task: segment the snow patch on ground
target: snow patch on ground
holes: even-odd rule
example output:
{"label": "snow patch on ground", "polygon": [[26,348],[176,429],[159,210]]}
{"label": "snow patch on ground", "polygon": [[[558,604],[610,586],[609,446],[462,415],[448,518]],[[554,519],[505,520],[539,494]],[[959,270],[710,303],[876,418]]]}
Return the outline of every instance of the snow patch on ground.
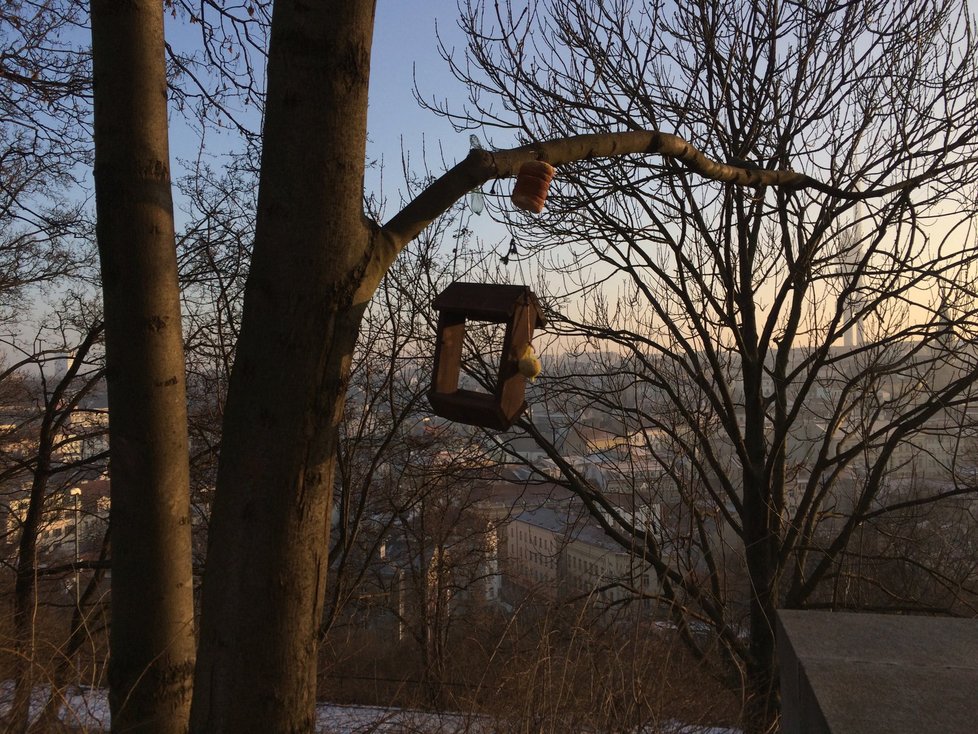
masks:
{"label": "snow patch on ground", "polygon": [[[344,705],[321,703],[316,706],[317,733],[322,734],[488,734],[498,729],[490,718],[453,713],[436,713],[386,707]],[[109,731],[110,717],[107,690],[70,687],[63,691],[55,691],[56,698],[51,700],[51,687],[39,686],[33,690],[31,702],[31,719],[36,720],[48,705],[57,708],[57,717],[63,724],[95,734]],[[672,723],[655,729],[657,734],[740,734],[739,730],[726,728],[704,727]],[[14,686],[12,681],[0,682],[0,716],[7,716],[13,701]],[[632,734],[653,734],[652,729],[643,729]]]}

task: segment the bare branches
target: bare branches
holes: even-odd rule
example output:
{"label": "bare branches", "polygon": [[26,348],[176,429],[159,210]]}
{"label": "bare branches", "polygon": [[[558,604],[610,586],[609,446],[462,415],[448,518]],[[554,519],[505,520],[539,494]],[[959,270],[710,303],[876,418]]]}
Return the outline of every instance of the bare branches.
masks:
{"label": "bare branches", "polygon": [[711,180],[753,187],[774,186],[792,190],[810,188],[844,199],[853,200],[865,198],[866,194],[850,192],[822,184],[800,173],[749,168],[722,163],[710,159],[686,141],[675,135],[653,132],[624,132],[620,133],[588,134],[551,140],[502,151],[473,150],[467,158],[434,182],[383,227],[382,234],[400,248],[469,191],[493,179],[515,176],[522,164],[534,160],[544,160],[556,166],[582,161],[628,155],[645,155],[656,154],[682,162],[693,172]]}
{"label": "bare branches", "polygon": [[[967,5],[957,0],[782,4],[758,1],[621,4],[573,0],[522,8],[507,2],[465,3],[461,22],[471,39],[463,53],[444,53],[470,93],[465,106],[430,103],[460,128],[485,125],[516,135],[522,147],[472,154],[386,225],[393,246],[470,188],[515,172],[521,162],[541,157],[559,168],[545,214],[532,220],[503,213],[541,264],[552,329],[562,343],[588,342],[594,371],[545,379],[545,400],[596,422],[606,419],[643,458],[652,492],[633,477],[634,501],[670,501],[677,519],[652,548],[618,519],[603,492],[552,445],[549,454],[610,535],[657,558],[659,577],[721,633],[747,608],[747,646],[726,645],[747,671],[755,702],[771,702],[773,641],[770,621],[776,604],[819,604],[867,523],[881,526],[896,512],[937,508],[958,497],[946,484],[978,455],[972,408],[978,384],[975,223],[978,181],[978,46]],[[914,565],[949,590],[973,571],[959,566],[950,575],[928,560]],[[959,584],[958,609],[971,609],[974,584]],[[763,731],[766,712],[754,710],[746,724]],[[546,446],[546,430],[527,428]]]}
{"label": "bare branches", "polygon": [[265,70],[271,21],[271,3],[266,0],[249,0],[227,3],[210,0],[168,0],[165,4],[172,16],[188,24],[189,28],[196,31],[196,42],[188,47],[167,44],[171,93],[192,124],[195,120],[202,140],[210,128],[229,128],[236,131],[249,146],[258,146],[265,96]]}

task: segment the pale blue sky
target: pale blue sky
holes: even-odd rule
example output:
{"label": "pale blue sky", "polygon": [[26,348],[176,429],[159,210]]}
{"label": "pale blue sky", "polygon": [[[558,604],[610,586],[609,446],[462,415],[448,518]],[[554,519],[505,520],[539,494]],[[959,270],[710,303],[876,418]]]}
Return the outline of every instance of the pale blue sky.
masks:
{"label": "pale blue sky", "polygon": [[[458,10],[455,0],[378,0],[371,68],[371,83],[368,128],[370,140],[368,155],[371,159],[383,158],[386,168],[383,188],[393,207],[401,179],[401,145],[418,169],[423,148],[433,172],[442,170],[441,154],[448,166],[465,156],[469,147],[469,133],[456,133],[447,121],[419,107],[412,92],[416,73],[420,90],[429,98],[435,96],[461,102],[466,89],[452,77],[438,52],[436,32],[461,51],[465,40],[457,24]],[[174,172],[178,177],[182,168],[180,161],[191,161],[197,154],[197,136],[186,128],[179,114],[174,109],[171,113],[171,157],[175,160]],[[184,18],[173,20],[168,17],[167,40],[179,49],[181,43],[196,44],[199,26],[189,25]],[[238,149],[239,144],[233,132],[210,129],[207,134],[207,149],[216,154]],[[367,182],[368,192],[377,186],[376,172],[370,171]],[[259,123],[255,120],[247,123],[257,129]]]}
{"label": "pale blue sky", "polygon": [[[420,172],[422,152],[426,154],[430,173],[438,175],[468,154],[470,132],[476,132],[485,143],[485,135],[479,130],[457,133],[447,120],[419,107],[412,92],[416,77],[419,90],[426,98],[446,99],[457,109],[466,97],[466,88],[452,76],[438,51],[438,37],[461,54],[466,40],[457,23],[459,13],[456,0],[378,0],[371,68],[370,105],[368,115],[369,148],[368,157],[383,157],[385,168],[383,192],[389,201],[385,214],[388,218],[397,211],[397,197],[401,182],[401,150],[409,154],[414,172]],[[506,228],[484,215],[465,220],[476,237],[485,241],[487,247],[495,247],[510,236]],[[366,191],[376,193],[378,181],[375,170],[367,173]],[[494,140],[498,145],[509,141]]]}
{"label": "pale blue sky", "polygon": [[[396,196],[401,180],[401,151],[408,153],[414,170],[420,172],[422,153],[426,156],[431,173],[439,173],[465,156],[469,149],[469,132],[456,133],[448,121],[419,106],[412,92],[416,78],[419,90],[425,98],[447,99],[459,107],[466,94],[465,87],[453,78],[438,51],[438,37],[461,53],[464,49],[465,39],[457,24],[459,13],[456,0],[378,0],[372,59],[370,101],[368,116],[369,147],[368,156],[375,159],[382,156],[385,166],[384,193],[388,200],[387,217],[395,212]],[[370,192],[377,188],[376,171],[368,171],[366,186]],[[488,226],[488,216],[478,220]]]}
{"label": "pale blue sky", "polygon": [[463,156],[468,149],[468,134],[456,134],[446,121],[418,107],[412,93],[415,71],[421,89],[426,94],[460,98],[465,90],[452,78],[437,51],[436,30],[444,39],[460,48],[464,41],[456,22],[458,12],[455,0],[427,0],[420,2],[405,0],[378,0],[371,72],[370,112],[368,125],[373,144],[383,150],[400,151],[399,137],[403,136],[412,149],[420,148],[422,133],[441,140],[449,147],[457,147],[458,156]]}

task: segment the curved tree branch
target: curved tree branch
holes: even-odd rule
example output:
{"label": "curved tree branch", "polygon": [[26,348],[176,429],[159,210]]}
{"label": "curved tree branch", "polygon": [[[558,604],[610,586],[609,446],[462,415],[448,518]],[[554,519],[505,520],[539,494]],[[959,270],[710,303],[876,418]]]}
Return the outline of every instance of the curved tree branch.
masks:
{"label": "curved tree branch", "polygon": [[[692,171],[708,179],[754,188],[772,186],[791,191],[808,188],[842,200],[855,201],[888,195],[903,189],[911,189],[933,175],[933,170],[889,186],[862,191],[831,186],[802,173],[790,170],[771,170],[718,162],[709,158],[689,142],[674,134],[646,131],[588,134],[549,140],[500,151],[472,150],[467,157],[433,182],[384,225],[380,232],[383,245],[375,254],[376,260],[385,266],[430,223],[471,190],[491,180],[515,176],[522,164],[535,160],[544,160],[555,166],[584,160],[630,155],[659,155],[682,162]],[[969,161],[945,166],[950,169]]]}

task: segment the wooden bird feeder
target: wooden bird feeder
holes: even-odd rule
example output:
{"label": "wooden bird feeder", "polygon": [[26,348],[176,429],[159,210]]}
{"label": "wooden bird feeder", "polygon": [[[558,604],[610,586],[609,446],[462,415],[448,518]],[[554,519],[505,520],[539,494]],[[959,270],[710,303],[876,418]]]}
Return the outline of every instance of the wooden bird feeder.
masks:
{"label": "wooden bird feeder", "polygon": [[[526,286],[455,282],[436,297],[433,306],[439,313],[435,360],[429,400],[434,413],[453,421],[500,430],[508,429],[526,409],[525,394],[526,377],[518,371],[518,361],[530,343],[534,329],[545,324],[538,300]],[[465,325],[468,320],[505,324],[505,334],[494,393],[487,393],[459,388]]]}

